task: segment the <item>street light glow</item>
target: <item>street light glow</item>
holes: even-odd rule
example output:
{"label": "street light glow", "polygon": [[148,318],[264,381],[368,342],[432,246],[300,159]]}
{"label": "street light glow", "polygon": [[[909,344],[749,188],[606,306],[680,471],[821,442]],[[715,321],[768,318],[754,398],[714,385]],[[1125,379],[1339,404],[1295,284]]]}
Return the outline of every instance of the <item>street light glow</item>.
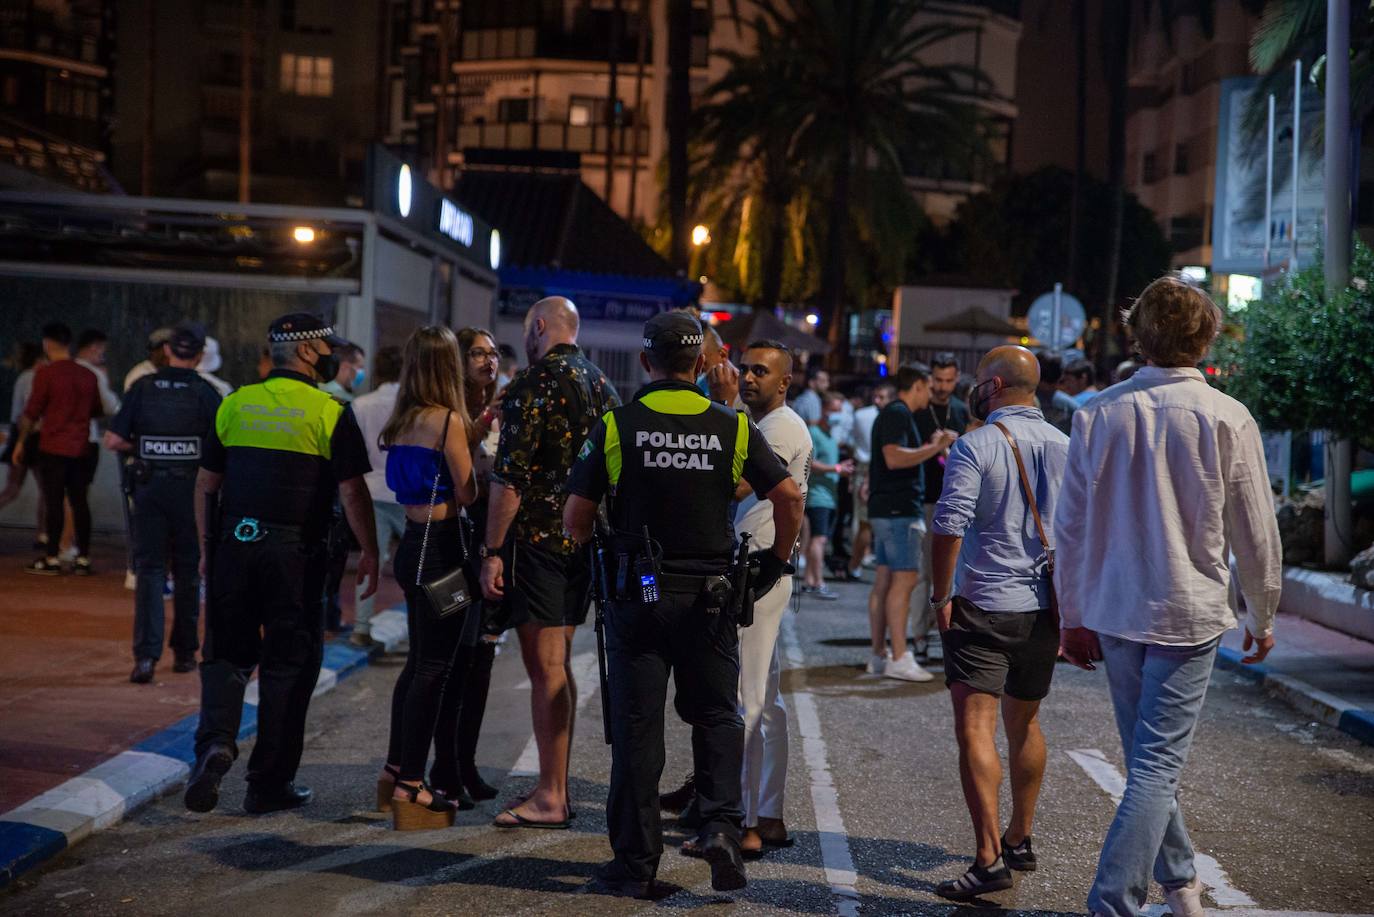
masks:
{"label": "street light glow", "polygon": [[820,321],[820,316],[816,313],[809,313],[805,318],[806,323],[813,327],[818,326]]}
{"label": "street light glow", "polygon": [[697,224],[692,231],[691,238],[693,246],[700,247],[709,243],[711,239],[709,228],[703,224]]}
{"label": "street light glow", "polygon": [[316,232],[312,227],[301,225],[293,228],[292,235],[294,241],[300,244],[310,244],[314,242],[316,237]]}

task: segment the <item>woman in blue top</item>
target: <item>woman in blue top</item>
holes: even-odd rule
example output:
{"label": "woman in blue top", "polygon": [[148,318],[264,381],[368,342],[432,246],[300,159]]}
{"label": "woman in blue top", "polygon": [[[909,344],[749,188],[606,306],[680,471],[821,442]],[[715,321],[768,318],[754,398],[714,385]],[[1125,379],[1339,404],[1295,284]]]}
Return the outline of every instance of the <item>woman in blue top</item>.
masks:
{"label": "woman in blue top", "polygon": [[[387,793],[395,827],[400,830],[445,827],[452,824],[456,805],[443,794],[431,790],[422,779],[434,733],[443,687],[452,668],[464,629],[465,613],[436,620],[423,605],[417,583],[451,570],[465,560],[459,508],[477,497],[468,433],[471,422],[465,406],[464,375],[456,337],[448,327],[430,326],[417,330],[406,343],[395,409],[380,435],[381,448],[387,452],[386,479],[406,513],[407,524],[393,564],[395,577],[405,590],[409,631],[409,653],[393,692],[389,747],[385,772],[378,784],[379,807]],[[427,519],[432,513],[428,541],[421,557]]]}

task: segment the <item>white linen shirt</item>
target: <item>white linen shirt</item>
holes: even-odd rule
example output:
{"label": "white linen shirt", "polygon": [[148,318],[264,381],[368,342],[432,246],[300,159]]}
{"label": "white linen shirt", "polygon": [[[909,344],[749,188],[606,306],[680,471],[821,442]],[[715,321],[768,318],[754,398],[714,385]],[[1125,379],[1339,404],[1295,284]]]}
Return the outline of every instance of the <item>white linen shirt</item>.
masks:
{"label": "white linen shirt", "polygon": [[364,477],[372,502],[396,504],[395,494],[386,483],[386,461],[380,449],[378,438],[394,408],[399,388],[398,383],[390,382],[381,385],[373,392],[358,397],[352,401],[351,407],[364,440],[371,469]]}
{"label": "white linen shirt", "polygon": [[855,410],[852,437],[855,461],[867,466],[871,461],[872,431],[879,412],[878,406],[869,404]]}
{"label": "white linen shirt", "polygon": [[1066,474],[1055,519],[1057,545],[1055,578],[1062,623],[1141,643],[1191,646],[1205,643],[1236,626],[1238,615],[1227,559],[1234,552],[1240,585],[1248,606],[1247,627],[1256,638],[1270,636],[1282,584],[1280,541],[1259,428],[1243,405],[1209,386],[1198,369],[1150,367],[1103,392],[1075,413]]}

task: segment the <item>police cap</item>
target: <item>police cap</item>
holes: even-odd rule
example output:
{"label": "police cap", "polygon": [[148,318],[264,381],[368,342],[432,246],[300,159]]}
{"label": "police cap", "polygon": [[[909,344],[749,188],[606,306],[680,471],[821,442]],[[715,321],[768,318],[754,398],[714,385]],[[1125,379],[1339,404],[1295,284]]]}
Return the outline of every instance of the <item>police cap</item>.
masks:
{"label": "police cap", "polygon": [[268,339],[270,343],[281,343],[314,340],[323,340],[334,348],[347,343],[345,339],[336,334],[334,328],[323,321],[320,317],[307,313],[291,313],[278,318],[269,326]]}
{"label": "police cap", "polygon": [[685,347],[700,347],[704,340],[704,333],[698,320],[686,311],[676,310],[656,314],[643,327],[643,346],[646,351],[652,351],[658,354],[667,354]]}
{"label": "police cap", "polygon": [[206,340],[206,333],[204,328],[200,323],[189,320],[183,320],[172,329],[171,336],[168,342],[174,355],[183,359],[188,359],[199,355],[204,348]]}

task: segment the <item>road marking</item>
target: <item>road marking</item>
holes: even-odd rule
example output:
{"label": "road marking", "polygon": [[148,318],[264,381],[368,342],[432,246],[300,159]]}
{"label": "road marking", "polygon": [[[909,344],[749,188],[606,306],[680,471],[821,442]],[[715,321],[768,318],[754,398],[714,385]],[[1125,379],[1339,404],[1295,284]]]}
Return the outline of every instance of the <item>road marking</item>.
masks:
{"label": "road marking", "polygon": [[860,896],[856,889],[857,875],[838,801],[838,796],[828,763],[827,751],[814,698],[806,686],[803,655],[791,615],[784,614],[781,632],[786,667],[797,671],[799,675],[790,694],[802,743],[803,756],[808,770],[812,801],[826,879],[830,886],[838,914],[842,917],[855,917],[859,912]]}
{"label": "road marking", "polygon": [[[579,687],[576,709],[580,712],[600,688],[599,672],[596,654],[593,650],[574,654],[571,665],[574,679]],[[510,772],[508,777],[537,777],[539,772],[538,759],[538,746],[532,734],[521,754]],[[528,690],[530,682],[526,681],[524,685]]]}
{"label": "road marking", "polygon": [[1359,774],[1368,775],[1374,774],[1374,762],[1366,761],[1361,759],[1352,753],[1344,749],[1328,748],[1319,748],[1316,752],[1332,761]]}
{"label": "road marking", "polygon": [[[1232,885],[1224,870],[1216,859],[1206,854],[1195,852],[1195,865],[1199,879],[1208,887],[1210,896],[1221,907],[1255,907],[1257,903],[1249,896]],[[1110,797],[1115,805],[1119,805],[1126,786],[1126,780],[1114,764],[1107,760],[1103,752],[1096,749],[1067,750],[1068,756]]]}

